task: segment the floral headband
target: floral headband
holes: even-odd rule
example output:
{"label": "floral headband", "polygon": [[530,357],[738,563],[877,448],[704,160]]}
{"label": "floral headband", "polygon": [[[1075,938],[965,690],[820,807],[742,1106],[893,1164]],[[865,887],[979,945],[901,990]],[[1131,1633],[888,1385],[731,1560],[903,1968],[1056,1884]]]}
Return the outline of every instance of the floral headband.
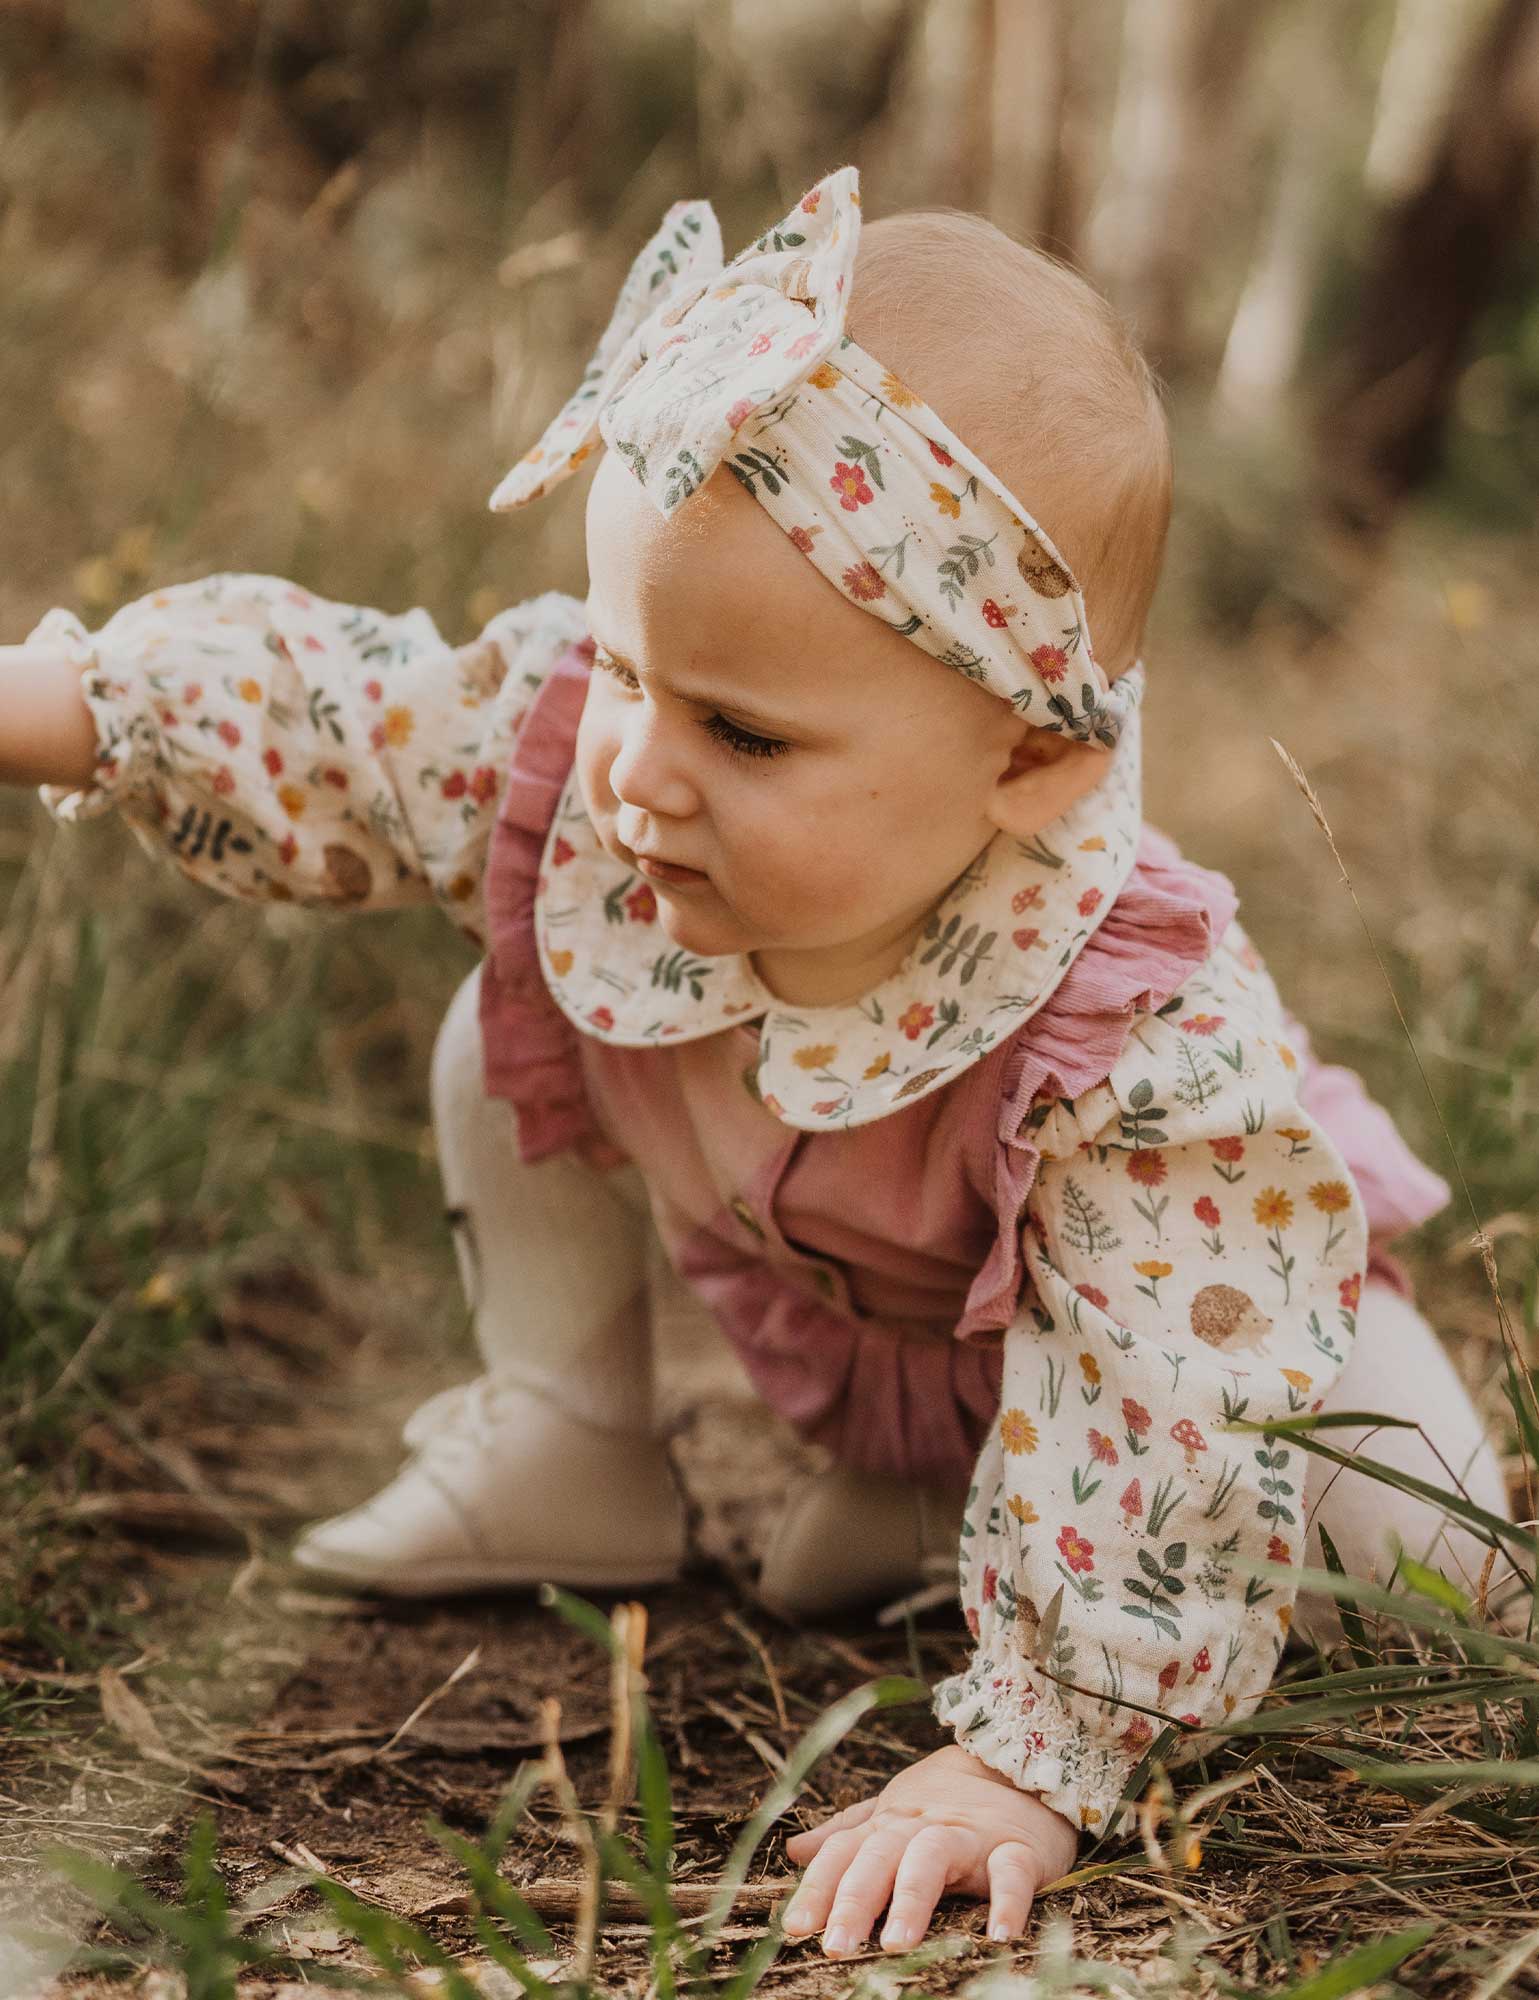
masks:
{"label": "floral headband", "polygon": [[856,604],[1013,707],[1035,726],[1114,748],[1136,695],[1130,686],[1108,681],[1092,654],[1083,599],[1069,568],[1024,506],[922,399],[843,332],[862,215],[857,168],[845,165],[815,184],[781,223],[723,267],[720,227],[708,202],[677,202],[631,268],[608,326],[576,392],[489,499],[498,512],[530,503],[571,475],[593,451],[597,435],[622,456],[662,514],[669,517],[724,462],[830,582]]}

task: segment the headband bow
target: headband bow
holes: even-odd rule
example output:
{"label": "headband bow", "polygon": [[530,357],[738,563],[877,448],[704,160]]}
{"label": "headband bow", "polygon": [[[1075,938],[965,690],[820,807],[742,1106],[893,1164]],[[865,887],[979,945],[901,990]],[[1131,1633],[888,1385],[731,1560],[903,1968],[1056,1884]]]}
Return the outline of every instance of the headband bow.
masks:
{"label": "headband bow", "polygon": [[671,516],[724,462],[829,581],[854,603],[1012,706],[1035,726],[1114,748],[1142,688],[1138,671],[1109,683],[1092,654],[1083,598],[1068,567],[1026,508],[925,402],[844,332],[861,218],[858,169],[845,165],[816,183],[777,226],[723,266],[719,224],[706,201],[675,203],[630,269],[611,319],[576,392],[489,498],[494,511],[529,504],[577,470],[601,439],[622,456],[662,515]]}

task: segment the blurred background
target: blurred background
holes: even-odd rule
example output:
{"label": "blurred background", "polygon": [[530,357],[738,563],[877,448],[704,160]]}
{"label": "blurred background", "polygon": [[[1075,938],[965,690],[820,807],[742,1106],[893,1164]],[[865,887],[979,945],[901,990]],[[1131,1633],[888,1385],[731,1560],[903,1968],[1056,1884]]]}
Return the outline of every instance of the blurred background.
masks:
{"label": "blurred background", "polygon": [[[1505,1447],[1514,1443],[1491,1295],[1470,1244],[1473,1206],[1491,1229],[1508,1309],[1534,1335],[1539,1164],[1539,544],[1539,258],[1533,184],[1539,121],[1539,0],[783,0],[775,7],[677,0],[0,0],[0,637],[16,642],[56,603],[96,624],[147,589],[223,569],[276,572],[337,600],[430,613],[455,644],[505,604],[550,588],[583,592],[582,480],[541,508],[494,518],[485,499],[577,382],[629,263],[675,199],[708,197],[732,255],[837,164],[860,167],[867,218],[936,203],[972,209],[1080,264],[1130,316],[1167,386],[1179,467],[1170,559],[1149,645],[1149,816],[1237,883],[1247,924],[1323,1055],[1358,1067],[1426,1160],[1456,1183],[1455,1204],[1401,1248]],[[439,1373],[460,1368],[465,1330],[426,1129],[427,1051],[469,950],[433,911],[355,919],[221,903],[148,860],[111,821],[65,832],[23,795],[0,802],[0,1451],[22,1526],[0,1571],[0,1627],[76,1630],[51,1524],[59,1466],[102,1486],[127,1447],[98,1420],[134,1379],[163,1398],[225,1340],[236,1301],[342,1299],[363,1348],[384,1330]],[[1294,754],[1320,793],[1357,899],[1271,745]]]}

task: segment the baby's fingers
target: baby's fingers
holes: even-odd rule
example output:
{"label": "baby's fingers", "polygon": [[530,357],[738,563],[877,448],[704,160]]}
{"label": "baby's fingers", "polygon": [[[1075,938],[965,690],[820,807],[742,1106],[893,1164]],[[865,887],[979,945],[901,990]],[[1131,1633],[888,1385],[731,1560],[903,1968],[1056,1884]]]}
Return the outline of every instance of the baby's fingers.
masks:
{"label": "baby's fingers", "polygon": [[830,1835],[861,1825],[872,1815],[879,1798],[874,1795],[845,1808],[817,1826],[798,1833],[786,1840],[786,1852],[791,1861],[798,1866],[806,1864],[818,1853]]}
{"label": "baby's fingers", "polygon": [[821,1928],[826,1920],[845,1869],[860,1846],[863,1836],[857,1828],[845,1828],[834,1832],[821,1848],[805,1875],[785,1914],[784,1927],[789,1936],[801,1936]]}
{"label": "baby's fingers", "polygon": [[995,1847],[989,1854],[987,1865],[990,1896],[989,1937],[996,1941],[1008,1941],[1022,1934],[1040,1878],[1038,1858],[1024,1843],[1008,1842]]}
{"label": "baby's fingers", "polygon": [[880,1938],[882,1948],[891,1951],[907,1950],[923,1935],[941,1897],[951,1880],[953,1858],[953,1830],[943,1826],[929,1826],[919,1831],[909,1843],[898,1869],[891,1896],[889,1916]]}

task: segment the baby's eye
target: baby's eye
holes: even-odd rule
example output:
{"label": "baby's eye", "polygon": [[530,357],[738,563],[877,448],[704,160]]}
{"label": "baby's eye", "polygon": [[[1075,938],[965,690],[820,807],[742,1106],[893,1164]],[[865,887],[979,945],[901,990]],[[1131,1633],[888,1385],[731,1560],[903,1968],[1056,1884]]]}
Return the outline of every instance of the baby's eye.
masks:
{"label": "baby's eye", "polygon": [[[701,725],[709,735],[734,755],[763,759],[780,755],[791,747],[788,743],[749,732],[717,713],[702,719]],[[639,691],[639,682],[633,672],[596,645],[592,662],[628,690]]]}

